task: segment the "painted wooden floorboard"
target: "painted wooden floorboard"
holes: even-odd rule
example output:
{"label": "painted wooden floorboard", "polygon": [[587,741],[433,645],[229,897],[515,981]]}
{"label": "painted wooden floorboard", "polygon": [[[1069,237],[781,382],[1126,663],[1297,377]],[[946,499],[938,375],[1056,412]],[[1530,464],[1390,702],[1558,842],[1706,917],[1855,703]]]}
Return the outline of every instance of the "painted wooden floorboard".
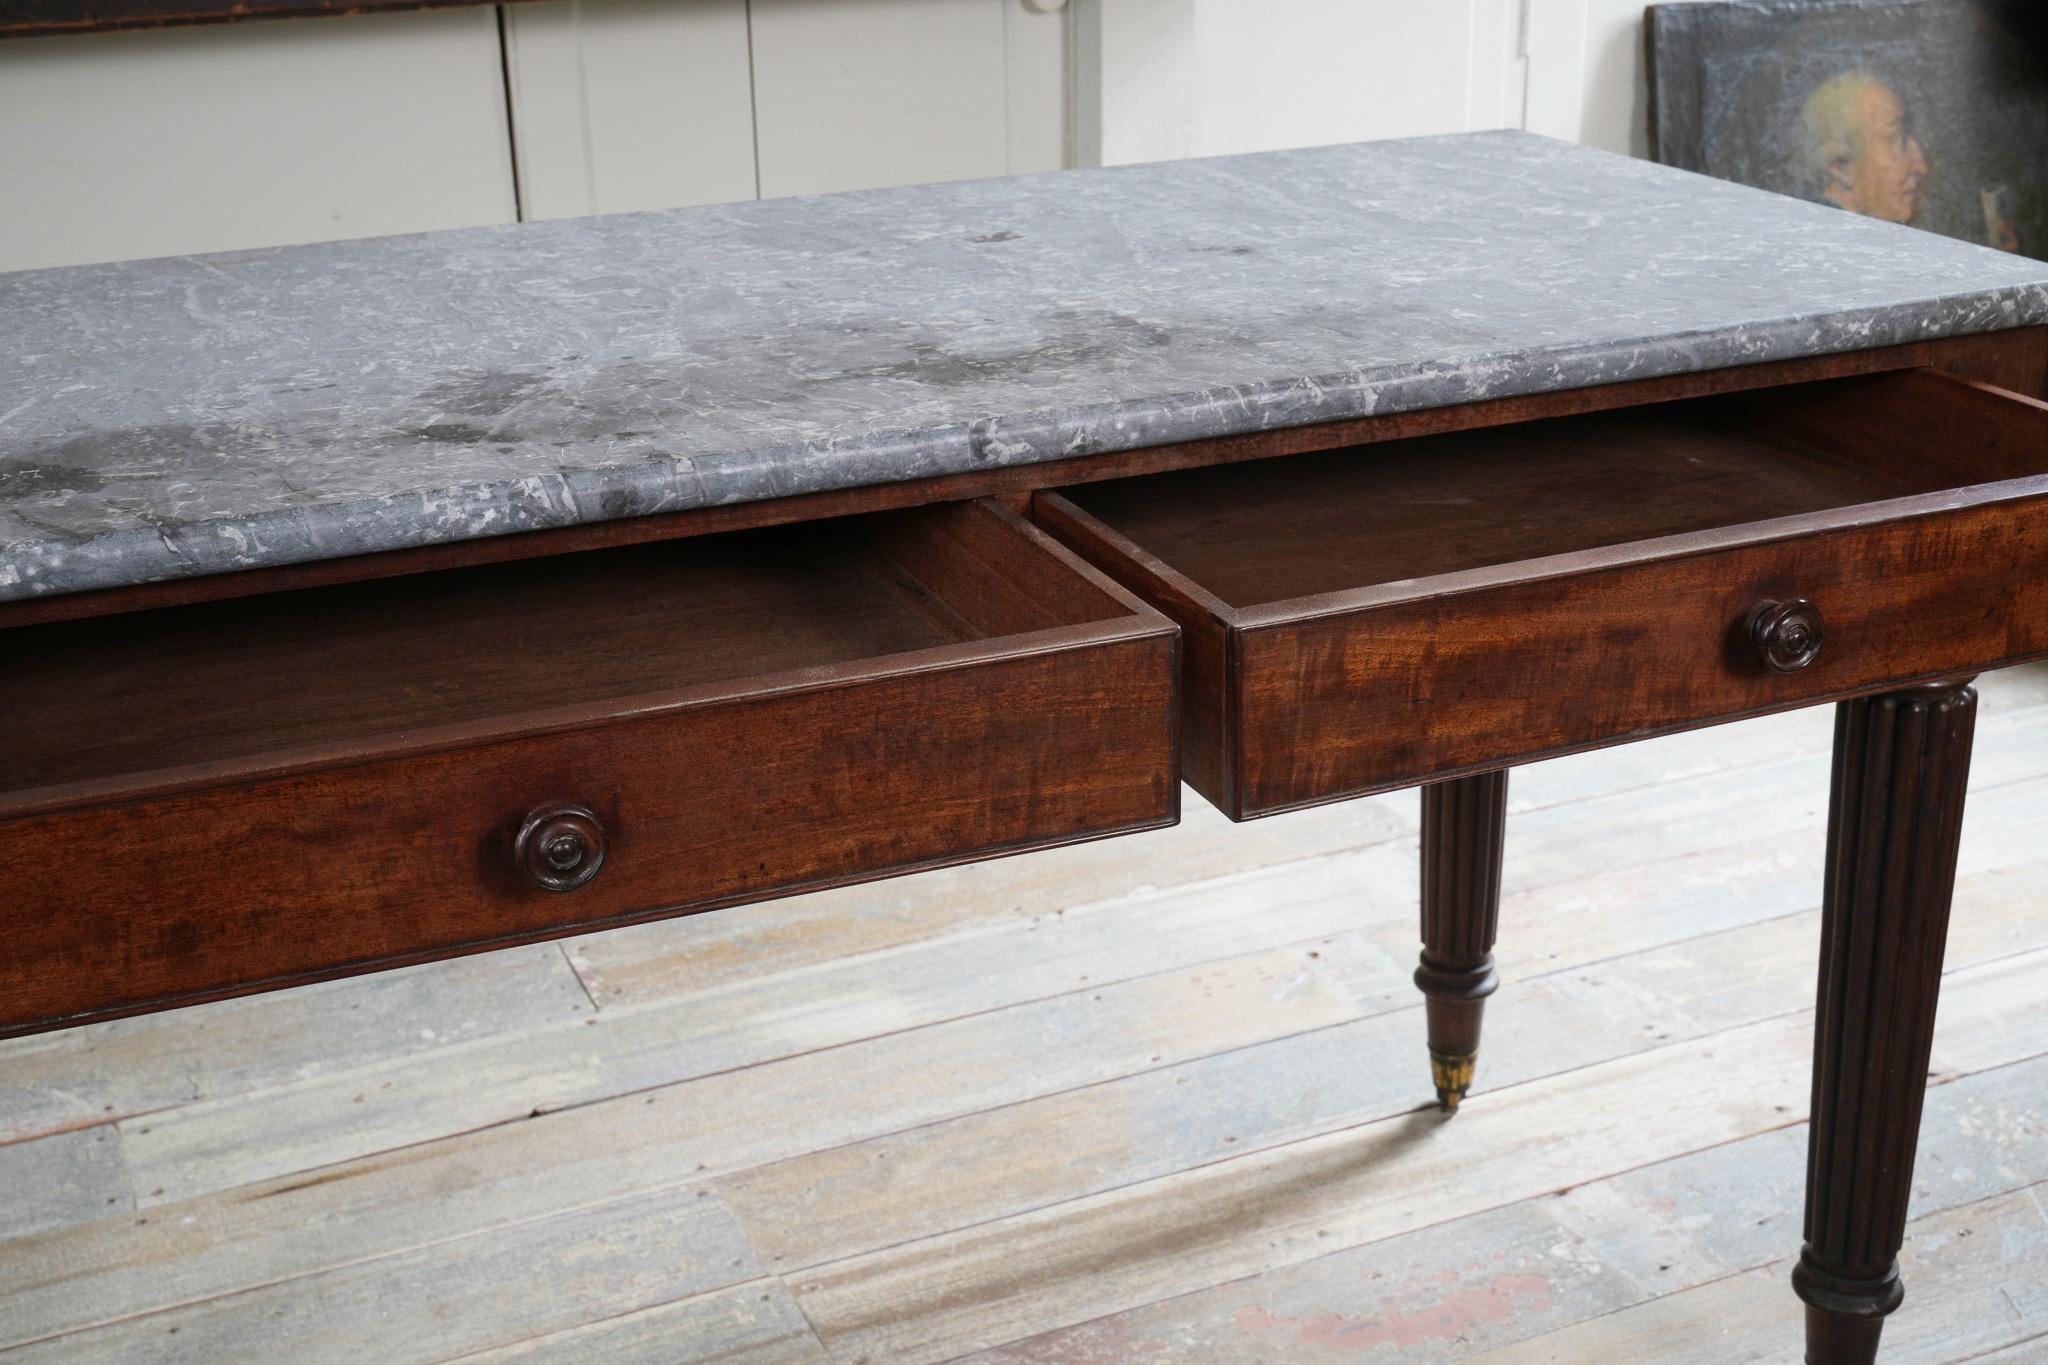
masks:
{"label": "painted wooden floorboard", "polygon": [[0,1144],[199,1101],[235,1095],[440,1049],[468,1039],[525,1030],[590,1014],[593,1009],[558,945],[542,944],[0,1042]]}
{"label": "painted wooden floorboard", "polygon": [[[949,1225],[992,1219],[1158,1177],[1199,1164],[1397,1115],[1423,1101],[1420,1009],[1412,1008],[1218,1055],[798,1157],[726,1177],[717,1186],[742,1219],[766,1264],[780,1271],[835,1260],[941,1232]],[[1479,1080],[1481,1094],[1788,1012],[1810,992],[1819,927],[1817,910],[1504,987],[1490,1024]],[[2034,920],[2033,907],[2048,901],[2048,863],[2038,863],[2026,898],[2001,901],[1951,944],[1951,967],[1978,965],[2005,954],[2006,922]],[[1998,989],[2005,977],[1995,972],[1975,976],[1977,990]]]}
{"label": "painted wooden floorboard", "polygon": [[48,1229],[133,1211],[134,1198],[122,1157],[118,1133],[111,1124],[62,1132],[47,1138],[0,1151],[0,1239],[0,1244]]}
{"label": "painted wooden floorboard", "polygon": [[[2026,1359],[2048,1326],[2048,1185],[2037,1185],[1918,1219],[1910,1225],[1899,1265],[1908,1288],[1906,1304],[1885,1323],[1883,1360],[1886,1365],[1925,1365],[1962,1360],[2017,1343],[2029,1343],[2018,1358]],[[1580,1323],[1536,1339],[1469,1358],[1490,1365],[1581,1365],[1592,1360],[1658,1360],[1680,1365],[1742,1365],[1747,1362],[1797,1362],[1802,1308],[1786,1281],[1790,1263],[1780,1262]]]}
{"label": "painted wooden floorboard", "polygon": [[[1453,1126],[1426,1112],[1386,1119],[796,1273],[790,1282],[807,1316],[835,1356],[854,1361],[938,1360],[1174,1295],[1588,1181],[1795,1122],[1803,1115],[1810,1058],[1810,1015],[1760,1023],[1470,1099]],[[2011,990],[1977,992],[1975,977],[1999,966],[1956,972],[1943,1011],[1951,1031],[1980,1031],[1982,1055],[2002,1046],[2011,1062],[2041,1050],[2036,1020],[2048,996],[2048,949],[2029,954],[2030,1004],[2016,1015]]]}
{"label": "painted wooden floorboard", "polygon": [[223,1362],[359,1365],[363,1361],[435,1360],[521,1340],[670,1301],[682,1294],[754,1278],[758,1271],[733,1219],[709,1195],[686,1189],[586,1210],[270,1284],[242,1295],[205,1300],[86,1332],[57,1337],[8,1353],[9,1363],[151,1361],[166,1365],[219,1365]]}
{"label": "painted wooden floorboard", "polygon": [[2048,1358],[2048,1332],[1998,1349],[1958,1358],[1952,1365],[2038,1365]]}
{"label": "painted wooden floorboard", "polygon": [[657,1094],[630,1097],[303,1175],[286,1177],[0,1246],[0,1344],[191,1300],[234,1292],[437,1238],[466,1236],[604,1201],[631,1199],[759,1161],[868,1136],[876,1129],[998,1104],[1018,1093],[1070,1087],[1135,1068],[1313,1029],[1351,1016],[1350,1008],[1299,953],[1280,951],[960,1020],[917,1034],[898,1034],[716,1077]]}
{"label": "painted wooden floorboard", "polygon": [[1477,1344],[1508,1333],[1536,1334],[1642,1301],[1647,1288],[1559,1223],[1549,1199],[1517,1203],[1266,1274],[1075,1325],[970,1357],[978,1365],[1282,1365],[1286,1362],[1453,1360]]}
{"label": "painted wooden floorboard", "polygon": [[140,1200],[173,1199],[429,1140],[495,1123],[1106,985],[1337,932],[1358,920],[1356,895],[1345,896],[1344,867],[1318,860],[1291,866],[1268,913],[1247,917],[1243,895],[1210,882],[1195,894],[1160,896],[1118,907],[1118,913],[1078,913],[1006,932],[948,937],[922,949],[863,956],[798,973],[670,999],[648,1008],[607,1010],[586,1021],[395,1061],[390,1065],[186,1107],[124,1124],[123,1137]]}
{"label": "painted wooden floorboard", "polygon": [[542,1362],[546,1365],[828,1365],[830,1360],[780,1280],[760,1279],[516,1344],[457,1357],[465,1365],[509,1365],[513,1362]]}
{"label": "painted wooden floorboard", "polygon": [[[1571,1188],[1558,1196],[1527,1200],[1028,1339],[977,1358],[985,1365],[1103,1361],[1176,1361],[1214,1365],[1238,1361],[1452,1361],[1544,1335],[1547,1331],[1702,1286],[1782,1259],[1799,1245],[1806,1128],[1799,1124]],[[1929,1094],[1913,1208],[1921,1223],[1949,1210],[1992,1200],[2048,1178],[2048,1056],[1936,1086]],[[1913,1310],[1940,1322],[1944,1278],[1934,1278],[1908,1296]],[[1983,1259],[1964,1246],[1962,1260],[1943,1275],[1960,1275]],[[1767,1348],[1796,1353],[1797,1333]],[[1778,1306],[1759,1304],[1746,1310],[1779,1317]],[[1781,1279],[1758,1292],[1790,1294]]]}

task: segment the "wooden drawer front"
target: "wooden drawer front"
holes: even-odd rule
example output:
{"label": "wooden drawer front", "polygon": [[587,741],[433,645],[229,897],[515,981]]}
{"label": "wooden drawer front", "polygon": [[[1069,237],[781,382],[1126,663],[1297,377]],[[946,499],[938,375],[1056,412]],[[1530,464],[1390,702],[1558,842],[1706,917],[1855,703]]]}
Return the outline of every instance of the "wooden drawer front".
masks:
{"label": "wooden drawer front", "polygon": [[[1244,814],[1266,813],[1515,762],[2009,662],[2048,652],[2048,502],[2032,500],[1762,545],[1251,629],[1237,633],[1238,790]],[[1826,637],[1811,666],[1780,674],[1764,664],[1744,627],[1759,604],[1803,599],[1819,606]]]}
{"label": "wooden drawer front", "polygon": [[[1238,819],[2048,654],[2048,406],[1923,371],[1607,416],[1040,494],[1034,512],[1042,524],[1174,618],[1185,632],[1183,718],[1188,781]],[[1824,638],[1810,662],[1788,673],[1770,667],[1751,630],[1759,607],[1804,601],[1818,608]]]}
{"label": "wooden drawer front", "polygon": [[[605,714],[537,716],[504,733],[460,743],[391,741],[386,755],[236,780],[151,780],[130,800],[55,799],[0,822],[0,860],[12,883],[0,916],[0,1032],[21,1032],[86,1018],[388,965],[1161,824],[1176,818],[1173,628],[1058,551],[1005,510],[977,507],[906,515],[970,530],[955,546],[995,571],[981,582],[928,541],[889,548],[958,619],[990,620],[1017,609],[976,599],[995,585],[1065,575],[1035,607],[1100,619],[954,643],[868,661],[697,686],[686,695],[617,702]],[[566,893],[541,889],[519,866],[516,841],[532,813],[564,807],[583,808],[603,828],[604,860],[589,883]]]}

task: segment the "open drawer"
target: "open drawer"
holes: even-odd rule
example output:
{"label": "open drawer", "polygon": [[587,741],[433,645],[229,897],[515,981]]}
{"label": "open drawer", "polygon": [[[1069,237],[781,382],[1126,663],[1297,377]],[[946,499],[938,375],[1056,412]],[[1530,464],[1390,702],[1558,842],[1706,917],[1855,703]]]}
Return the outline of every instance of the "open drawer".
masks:
{"label": "open drawer", "polygon": [[1911,371],[1089,485],[1037,496],[1033,514],[1045,526],[1183,626],[1184,769],[1189,782],[1236,819],[1413,784],[1631,738],[2012,662],[2048,649],[2048,405],[1932,372]]}
{"label": "open drawer", "polygon": [[11,740],[0,788],[0,1035],[1169,823],[1177,817],[1175,628],[1003,506],[969,503],[0,632],[0,698]]}

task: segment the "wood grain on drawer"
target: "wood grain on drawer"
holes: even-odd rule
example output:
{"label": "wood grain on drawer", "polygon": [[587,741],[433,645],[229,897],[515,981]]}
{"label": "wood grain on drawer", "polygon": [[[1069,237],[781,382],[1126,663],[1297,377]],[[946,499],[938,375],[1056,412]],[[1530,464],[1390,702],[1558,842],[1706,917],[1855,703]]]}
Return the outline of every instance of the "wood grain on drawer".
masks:
{"label": "wood grain on drawer", "polygon": [[[2048,653],[2048,406],[1929,372],[1907,372],[1379,448],[1110,484],[1037,499],[1040,522],[1179,621],[1187,637],[1184,706],[1189,781],[1230,814],[1242,818]],[[1764,604],[1813,602],[1825,635],[1810,665],[1775,672],[1750,637],[1751,616]]]}
{"label": "wood grain on drawer", "polygon": [[[113,619],[20,631],[24,665],[0,690],[0,702],[47,718],[0,801],[0,860],[13,882],[0,916],[0,1033],[383,966],[1167,823],[1176,817],[1175,629],[997,505],[963,504],[871,519],[589,557],[581,563],[478,570],[200,608],[178,623]],[[603,861],[589,882],[563,894],[536,885],[514,848],[530,816],[560,808],[585,811],[602,833]],[[73,673],[128,681],[65,691]]]}

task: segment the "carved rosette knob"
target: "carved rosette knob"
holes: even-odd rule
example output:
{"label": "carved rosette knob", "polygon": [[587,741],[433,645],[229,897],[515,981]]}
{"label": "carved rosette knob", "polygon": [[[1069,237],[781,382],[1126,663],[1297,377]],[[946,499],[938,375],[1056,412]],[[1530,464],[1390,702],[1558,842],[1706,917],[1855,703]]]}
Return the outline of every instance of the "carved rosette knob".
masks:
{"label": "carved rosette knob", "polygon": [[550,892],[569,892],[588,884],[598,874],[604,862],[607,842],[603,826],[591,811],[575,805],[537,809],[523,824],[514,843],[515,862],[524,877],[534,886]]}
{"label": "carved rosette knob", "polygon": [[1819,609],[1809,599],[1764,602],[1753,610],[1748,619],[1748,634],[1762,661],[1771,670],[1781,673],[1798,672],[1813,663],[1823,645],[1824,629]]}

